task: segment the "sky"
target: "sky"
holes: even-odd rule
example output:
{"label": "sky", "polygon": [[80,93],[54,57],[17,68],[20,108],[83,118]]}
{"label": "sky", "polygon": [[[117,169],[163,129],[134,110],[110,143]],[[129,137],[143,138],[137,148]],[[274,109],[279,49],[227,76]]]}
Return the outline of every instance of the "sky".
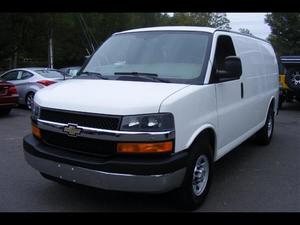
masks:
{"label": "sky", "polygon": [[255,36],[265,39],[267,38],[271,31],[269,26],[264,22],[264,20],[266,13],[226,13],[227,17],[230,21],[230,26],[232,29],[232,31],[238,31],[240,27],[241,28],[245,28],[249,29],[251,33]]}

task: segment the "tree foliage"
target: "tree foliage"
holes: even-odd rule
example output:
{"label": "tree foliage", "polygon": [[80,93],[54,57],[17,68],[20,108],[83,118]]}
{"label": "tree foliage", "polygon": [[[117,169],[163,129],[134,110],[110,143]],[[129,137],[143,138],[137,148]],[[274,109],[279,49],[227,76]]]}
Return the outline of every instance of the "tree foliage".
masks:
{"label": "tree foliage", "polygon": [[47,66],[49,35],[51,29],[53,32],[54,66],[57,68],[65,66],[80,65],[85,61],[85,56],[91,53],[91,49],[88,43],[79,18],[82,17],[87,26],[90,37],[96,48],[114,32],[136,28],[156,26],[177,25],[205,26],[216,27],[220,27],[226,29],[230,29],[228,20],[225,13],[176,13],[172,16],[166,13],[0,13],[0,68],[8,69],[8,68],[24,66]]}
{"label": "tree foliage", "polygon": [[254,35],[250,32],[250,30],[246,28],[239,28],[239,32],[243,34],[249,35],[253,35],[252,36]]}
{"label": "tree foliage", "polygon": [[300,55],[300,13],[271,13],[266,15],[265,21],[271,28],[271,33],[268,39],[272,44],[279,55]]}
{"label": "tree foliage", "polygon": [[230,22],[225,13],[174,13],[173,17],[165,18],[164,23],[164,25],[173,25],[194,26],[205,26],[217,28],[227,29],[231,29],[229,25]]}

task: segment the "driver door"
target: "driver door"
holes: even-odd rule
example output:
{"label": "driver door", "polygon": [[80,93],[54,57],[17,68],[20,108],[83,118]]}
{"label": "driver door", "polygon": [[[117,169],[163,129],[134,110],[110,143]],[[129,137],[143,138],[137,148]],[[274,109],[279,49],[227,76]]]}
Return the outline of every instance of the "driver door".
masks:
{"label": "driver door", "polygon": [[218,132],[219,136],[218,141],[218,149],[220,149],[220,155],[224,150],[224,155],[237,142],[239,137],[244,134],[247,121],[246,115],[244,111],[243,84],[243,75],[239,79],[231,80],[218,81],[216,77],[216,71],[221,70],[225,59],[228,56],[236,56],[236,53],[231,37],[226,35],[220,35],[218,37],[215,55],[211,77],[211,81],[209,82],[215,83],[217,101],[218,123]]}

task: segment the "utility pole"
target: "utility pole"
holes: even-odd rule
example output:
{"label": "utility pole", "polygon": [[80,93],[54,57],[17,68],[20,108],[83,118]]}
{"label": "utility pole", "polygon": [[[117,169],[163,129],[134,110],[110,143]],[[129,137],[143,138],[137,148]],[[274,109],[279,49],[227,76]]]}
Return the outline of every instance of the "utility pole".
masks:
{"label": "utility pole", "polygon": [[48,66],[49,68],[53,68],[53,36],[52,38],[53,31],[51,27],[50,30],[49,35],[49,39],[48,54]]}
{"label": "utility pole", "polygon": [[51,16],[51,20],[49,32],[49,38],[48,53],[48,68],[54,69],[53,68],[53,19]]}
{"label": "utility pole", "polygon": [[18,48],[16,45],[15,50],[13,56],[13,61],[12,68],[17,68],[17,66],[18,62],[17,64],[18,58]]}

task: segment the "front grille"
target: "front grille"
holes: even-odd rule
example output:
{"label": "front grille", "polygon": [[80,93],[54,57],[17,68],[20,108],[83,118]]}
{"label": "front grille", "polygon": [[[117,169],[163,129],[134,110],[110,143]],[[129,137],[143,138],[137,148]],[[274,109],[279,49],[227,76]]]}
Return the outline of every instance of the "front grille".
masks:
{"label": "front grille", "polygon": [[57,133],[49,131],[43,130],[41,130],[42,138],[42,139],[45,143],[67,151],[71,151],[76,152],[81,154],[97,156],[103,157],[112,155],[117,152],[116,151],[116,143],[111,141],[107,141],[87,138],[81,137],[70,137],[64,134]]}
{"label": "front grille", "polygon": [[117,116],[97,115],[99,114],[84,113],[69,111],[61,111],[50,109],[43,109],[42,107],[40,114],[40,119],[49,121],[53,122],[66,123],[64,124],[73,123],[82,126],[102,129],[113,130],[118,130],[121,118],[121,117]]}

